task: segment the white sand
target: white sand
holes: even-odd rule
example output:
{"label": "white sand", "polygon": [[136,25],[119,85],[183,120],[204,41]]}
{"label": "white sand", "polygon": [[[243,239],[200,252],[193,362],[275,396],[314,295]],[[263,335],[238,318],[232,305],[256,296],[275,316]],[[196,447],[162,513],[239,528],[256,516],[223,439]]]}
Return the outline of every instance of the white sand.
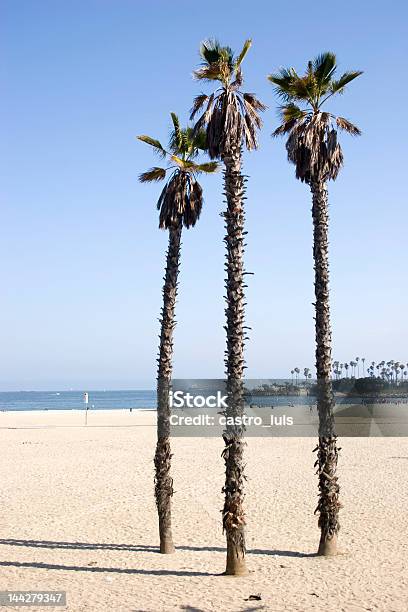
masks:
{"label": "white sand", "polygon": [[[175,491],[173,513],[176,554],[163,557],[157,551],[158,538],[152,482],[152,459],[155,442],[154,412],[90,412],[88,428],[83,427],[83,412],[0,413],[1,462],[0,475],[0,590],[27,589],[67,590],[68,610],[165,612],[170,610],[201,611],[305,611],[313,610],[346,611],[377,610],[387,612],[408,611],[408,438],[343,439],[340,466],[342,501],[340,544],[345,554],[329,559],[314,557],[319,535],[315,515],[317,477],[313,473],[313,439],[249,439],[247,450],[247,535],[249,576],[242,579],[220,576],[225,566],[225,552],[220,520],[223,478],[222,441],[218,439],[173,439]],[[245,601],[251,594],[261,593],[262,601]]]}

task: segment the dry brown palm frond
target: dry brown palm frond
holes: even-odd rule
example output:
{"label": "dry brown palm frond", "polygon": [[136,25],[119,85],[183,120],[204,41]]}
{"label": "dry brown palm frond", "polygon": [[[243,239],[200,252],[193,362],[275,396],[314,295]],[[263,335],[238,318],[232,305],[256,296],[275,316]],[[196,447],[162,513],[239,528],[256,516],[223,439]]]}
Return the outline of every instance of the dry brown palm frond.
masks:
{"label": "dry brown palm frond", "polygon": [[295,118],[291,120],[286,122],[277,127],[272,134],[273,138],[287,133],[290,132],[296,123],[296,122]]}
{"label": "dry brown palm frond", "polygon": [[140,182],[145,182],[160,181],[164,179],[166,175],[166,170],[163,168],[158,167],[154,167],[149,170],[145,172],[140,174],[139,177]]}
{"label": "dry brown palm frond", "polygon": [[219,158],[228,153],[234,147],[244,145],[250,150],[258,147],[256,132],[263,125],[257,110],[264,110],[265,106],[252,94],[245,94],[225,88],[217,95],[212,94],[206,110],[197,121],[195,129],[206,129],[208,150],[211,159]]}
{"label": "dry brown palm frond", "polygon": [[250,93],[246,92],[244,94],[243,92],[243,97],[255,110],[260,111],[265,111],[268,107],[260,101],[256,96],[254,93]]}
{"label": "dry brown palm frond", "polygon": [[361,130],[356,126],[346,119],[342,117],[337,117],[336,119],[336,123],[339,128],[346,131],[350,134],[355,136],[360,135],[361,135]]}
{"label": "dry brown palm frond", "polygon": [[183,222],[186,227],[194,226],[196,222],[199,218],[202,208],[203,202],[203,192],[201,187],[198,182],[191,178],[189,189],[188,205],[185,207],[183,215]]}
{"label": "dry brown palm frond", "polygon": [[[173,174],[164,188],[158,201],[157,206],[160,211],[159,227],[163,229],[175,228],[179,226],[180,222],[187,228],[194,226],[200,215],[203,204],[203,191],[200,185],[190,171],[182,171],[176,170]],[[207,164],[202,164],[202,172],[208,172],[212,170],[204,168]],[[214,163],[210,163],[211,167],[215,167]]]}
{"label": "dry brown palm frond", "polygon": [[237,90],[242,86],[243,82],[243,76],[241,68],[239,67],[237,70],[236,74],[235,79],[231,84],[231,86],[230,86],[232,90]]}
{"label": "dry brown palm frond", "polygon": [[206,80],[210,81],[219,80],[222,76],[223,67],[221,62],[217,62],[210,65],[206,65],[202,66],[193,72],[194,78],[198,80]]}
{"label": "dry brown palm frond", "polygon": [[291,128],[286,123],[278,129],[280,134],[289,131],[289,135],[286,145],[289,160],[296,166],[296,177],[307,183],[317,180],[335,180],[343,163],[343,156],[341,148],[337,140],[337,131],[331,127],[331,118],[329,114],[319,112],[304,120],[294,121]]}
{"label": "dry brown palm frond", "polygon": [[192,107],[190,113],[190,120],[193,120],[198,111],[199,111],[206,102],[208,100],[208,96],[205,94],[200,94],[194,99]]}
{"label": "dry brown palm frond", "polygon": [[265,110],[266,107],[260,102],[251,94],[243,94],[241,102],[243,106],[243,112],[249,114],[251,119],[257,128],[259,129],[262,127],[263,123],[257,110]]}

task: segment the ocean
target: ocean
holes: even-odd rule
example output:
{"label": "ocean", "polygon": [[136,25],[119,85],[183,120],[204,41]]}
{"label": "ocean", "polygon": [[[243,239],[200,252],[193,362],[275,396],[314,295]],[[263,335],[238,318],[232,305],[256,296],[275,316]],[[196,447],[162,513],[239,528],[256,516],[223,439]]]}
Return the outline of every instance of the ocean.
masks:
{"label": "ocean", "polygon": [[[20,391],[18,392],[0,392],[0,411],[72,410],[81,410],[85,409],[84,400],[84,393],[80,391]],[[110,390],[98,391],[88,391],[89,397],[88,409],[92,410],[127,409],[156,408],[156,390]],[[279,405],[285,405],[292,402],[300,404],[314,404],[316,399],[305,397],[261,397],[257,396],[250,399],[249,403],[255,403],[261,406],[270,404]]]}
{"label": "ocean", "polygon": [[[79,410],[84,409],[84,393],[81,391],[51,391],[47,392],[39,391],[22,391],[18,392],[0,392],[0,410],[17,411],[56,410]],[[116,409],[125,409],[156,408],[156,390],[128,390],[108,391],[88,391],[89,395],[89,402],[88,407],[93,410]]]}

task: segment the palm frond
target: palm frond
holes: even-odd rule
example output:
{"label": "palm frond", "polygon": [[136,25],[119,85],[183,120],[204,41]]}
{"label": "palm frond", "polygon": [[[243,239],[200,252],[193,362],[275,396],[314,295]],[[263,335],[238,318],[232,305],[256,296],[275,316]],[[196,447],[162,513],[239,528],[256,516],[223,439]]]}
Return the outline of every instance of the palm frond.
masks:
{"label": "palm frond", "polygon": [[204,80],[209,81],[220,80],[222,76],[222,72],[220,62],[207,66],[203,66],[195,70],[193,73],[194,78],[198,80]]}
{"label": "palm frond", "polygon": [[244,93],[242,97],[243,105],[243,113],[248,115],[251,120],[256,126],[260,130],[263,124],[258,112],[259,111],[264,111],[267,107],[257,99],[254,94],[250,94]]}
{"label": "palm frond", "polygon": [[343,93],[345,86],[359,76],[363,74],[363,71],[348,71],[341,75],[338,80],[332,80],[330,87],[331,94],[339,93]]}
{"label": "palm frond", "polygon": [[166,154],[165,150],[159,141],[150,137],[146,135],[141,135],[136,137],[143,142],[153,147],[155,151],[160,157],[164,158]]}
{"label": "palm frond", "polygon": [[361,130],[356,126],[346,119],[342,117],[337,117],[336,119],[336,123],[337,125],[340,129],[345,131],[354,136],[361,135]]}
{"label": "palm frond", "polygon": [[195,148],[196,148],[201,151],[205,151],[208,149],[207,144],[207,139],[206,132],[203,128],[197,131],[193,129],[192,131],[193,133],[192,137],[193,139]]}
{"label": "palm frond", "polygon": [[299,77],[296,79],[294,79],[291,88],[291,98],[302,101],[313,102],[318,94],[318,89],[316,81],[314,74],[307,74],[303,77]]}
{"label": "palm frond", "polygon": [[200,216],[203,204],[203,191],[199,183],[192,177],[190,177],[189,182],[189,196],[186,201],[187,204],[183,212],[183,221],[184,225],[188,228],[194,226]]}
{"label": "palm frond", "polygon": [[235,79],[231,84],[231,89],[236,90],[240,88],[242,86],[243,82],[243,76],[242,72],[241,67],[238,67],[236,71],[235,78]]}
{"label": "palm frond", "polygon": [[276,137],[281,136],[288,133],[293,129],[296,124],[296,119],[292,119],[282,124],[272,132],[272,137]]}
{"label": "palm frond", "polygon": [[171,156],[171,160],[173,161],[181,168],[185,167],[187,164],[187,162],[175,154],[174,154],[172,155]]}
{"label": "palm frond", "polygon": [[250,48],[252,44],[252,39],[247,39],[244,44],[242,49],[235,62],[235,69],[237,70],[240,66]]}
{"label": "palm frond", "polygon": [[203,41],[200,46],[200,55],[203,60],[209,65],[216,63],[221,59],[221,50],[222,48],[220,43],[215,39],[208,39],[210,40]]}
{"label": "palm frond", "polygon": [[259,111],[264,112],[267,108],[267,106],[262,103],[255,95],[254,93],[244,93],[243,96],[244,100],[251,105],[251,106],[255,111]]}
{"label": "palm frond", "polygon": [[139,181],[143,183],[145,182],[149,182],[160,181],[164,179],[166,175],[166,169],[159,167],[154,167],[149,170],[139,175]]}
{"label": "palm frond", "polygon": [[215,162],[210,162],[199,164],[195,164],[193,168],[191,169],[196,173],[204,173],[209,174],[214,173],[218,171],[220,167],[218,163],[214,161]]}
{"label": "palm frond", "polygon": [[314,75],[320,88],[327,86],[330,80],[336,69],[336,57],[334,53],[330,52],[324,52],[316,57],[312,62],[313,72]]}
{"label": "palm frond", "polygon": [[213,105],[215,97],[214,92],[206,99],[208,100],[206,109],[196,123],[194,127],[194,131],[197,132],[205,128],[209,121],[212,115],[213,111]]}
{"label": "palm frond", "polygon": [[293,120],[297,120],[305,118],[308,114],[308,111],[302,109],[294,103],[289,103],[279,107],[279,113],[282,118],[284,123],[286,123]]}
{"label": "palm frond", "polygon": [[180,151],[183,146],[183,138],[179,120],[177,115],[173,112],[170,112],[173,125],[173,129],[170,138],[170,148],[175,151],[177,150]]}
{"label": "palm frond", "polygon": [[205,94],[201,94],[197,96],[196,96],[193,102],[193,104],[190,113],[190,120],[193,120],[195,116],[202,107],[206,102],[208,100],[208,96]]}
{"label": "palm frond", "polygon": [[294,97],[294,83],[299,77],[294,69],[295,68],[280,68],[279,72],[268,76],[268,80],[275,85],[274,91],[277,96],[285,101],[291,101]]}

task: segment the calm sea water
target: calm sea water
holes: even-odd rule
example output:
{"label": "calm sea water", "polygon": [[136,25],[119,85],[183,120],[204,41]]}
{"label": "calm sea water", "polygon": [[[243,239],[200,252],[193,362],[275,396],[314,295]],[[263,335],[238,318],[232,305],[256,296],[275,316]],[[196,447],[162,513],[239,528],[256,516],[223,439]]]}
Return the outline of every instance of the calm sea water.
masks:
{"label": "calm sea water", "polygon": [[[0,392],[0,410],[20,411],[84,409],[84,399],[83,392],[79,391],[43,392],[22,391],[18,392]],[[156,408],[156,390],[120,390],[118,391],[89,391],[89,409],[99,410],[110,409],[127,409]],[[315,403],[314,398],[300,397],[293,398],[287,397],[254,397],[250,399],[250,403],[255,403],[261,406],[270,404],[279,405],[285,405],[292,402],[304,404]]]}
{"label": "calm sea water", "polygon": [[[83,392],[78,391],[44,392],[31,392],[22,391],[20,392],[0,392],[0,410],[26,411],[41,410],[49,410],[84,409],[84,401]],[[113,409],[125,409],[156,408],[156,392],[153,390],[130,390],[128,391],[89,391],[89,408],[94,410]]]}
{"label": "calm sea water", "polygon": [[[0,410],[15,411],[58,410],[79,410],[84,409],[84,397],[81,391],[42,392],[26,391],[18,392],[0,392]],[[129,409],[156,408],[156,390],[122,390],[108,391],[89,391],[89,409],[97,410],[116,409]],[[316,398],[304,396],[253,396],[247,399],[248,403],[260,406],[272,406],[295,405],[312,406],[316,404]],[[358,404],[362,402],[361,398],[337,398],[337,404]],[[392,398],[393,403],[403,402],[405,407],[408,400],[405,396],[400,398]]]}

